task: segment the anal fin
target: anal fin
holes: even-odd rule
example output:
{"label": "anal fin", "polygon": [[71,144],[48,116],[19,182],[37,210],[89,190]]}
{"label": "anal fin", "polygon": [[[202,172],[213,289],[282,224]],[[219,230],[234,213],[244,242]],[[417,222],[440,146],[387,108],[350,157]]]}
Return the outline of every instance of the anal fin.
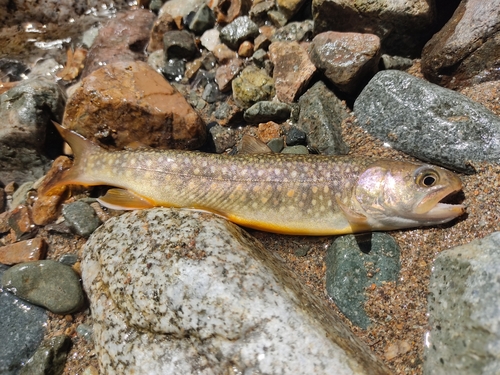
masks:
{"label": "anal fin", "polygon": [[127,190],[121,189],[113,188],[109,189],[105,195],[97,199],[99,203],[105,207],[112,209],[119,210],[124,210],[145,209],[155,207],[151,202]]}

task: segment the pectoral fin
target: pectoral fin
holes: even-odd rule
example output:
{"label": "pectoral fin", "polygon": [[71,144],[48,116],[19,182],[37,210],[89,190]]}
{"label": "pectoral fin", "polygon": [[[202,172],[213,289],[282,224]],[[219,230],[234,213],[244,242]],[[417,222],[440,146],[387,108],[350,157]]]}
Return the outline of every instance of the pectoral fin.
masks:
{"label": "pectoral fin", "polygon": [[355,212],[347,206],[340,201],[340,199],[337,199],[337,203],[343,212],[346,219],[349,223],[352,229],[352,233],[360,233],[372,230],[371,229],[366,216],[362,214]]}
{"label": "pectoral fin", "polygon": [[105,195],[97,199],[99,203],[105,207],[112,209],[119,210],[126,210],[143,209],[155,207],[155,205],[151,202],[127,190],[112,188],[114,189],[109,189]]}

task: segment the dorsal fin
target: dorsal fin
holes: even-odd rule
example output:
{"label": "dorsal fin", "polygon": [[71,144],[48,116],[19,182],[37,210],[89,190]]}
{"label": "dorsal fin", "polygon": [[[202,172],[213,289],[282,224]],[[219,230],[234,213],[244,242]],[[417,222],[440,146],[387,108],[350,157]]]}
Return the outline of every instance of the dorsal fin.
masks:
{"label": "dorsal fin", "polygon": [[242,138],[241,142],[241,146],[239,152],[241,154],[253,154],[274,153],[265,143],[254,137],[247,134],[245,134]]}

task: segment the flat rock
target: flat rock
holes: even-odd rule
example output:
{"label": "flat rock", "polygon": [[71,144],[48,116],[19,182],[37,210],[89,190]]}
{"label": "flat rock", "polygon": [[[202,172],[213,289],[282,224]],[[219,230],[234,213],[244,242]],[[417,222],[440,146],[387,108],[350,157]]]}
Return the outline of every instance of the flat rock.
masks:
{"label": "flat rock", "polygon": [[340,90],[349,94],[356,94],[373,76],[377,71],[380,58],[380,38],[372,34],[348,33],[341,33],[332,31],[319,34],[315,36],[309,47],[309,55],[313,64],[323,73],[330,82]]}
{"label": "flat rock", "polygon": [[274,42],[269,47],[269,56],[274,65],[273,78],[275,82],[276,94],[279,100],[286,103],[292,103],[302,93],[309,83],[316,70],[316,68],[310,60],[306,50],[296,42],[292,42]]}
{"label": "flat rock", "polygon": [[115,62],[145,60],[144,53],[148,42],[150,38],[150,33],[156,16],[150,11],[143,9],[136,9],[118,13],[112,18],[101,28],[90,49],[87,55],[85,66],[81,76],[85,77],[102,66],[111,64]]}
{"label": "flat rock", "polygon": [[44,258],[46,251],[46,244],[42,237],[36,237],[38,238],[18,242],[0,247],[0,263],[7,265],[11,265],[31,261],[36,261]]}
{"label": "flat rock", "polygon": [[426,336],[424,374],[442,375],[455,374],[467,375],[486,374],[497,374],[500,367],[500,291],[500,232],[496,232],[484,238],[441,252],[435,260],[429,286],[428,308],[431,330]]}
{"label": "flat rock", "polygon": [[431,81],[453,89],[482,82],[500,80],[500,0],[483,1],[479,0],[463,0],[450,20],[426,45],[422,53],[422,71],[425,77]]}
{"label": "flat rock", "polygon": [[323,302],[310,294],[283,265],[254,239],[232,223],[210,214],[183,210],[158,208],[131,212],[109,220],[91,236],[84,249],[85,257],[82,264],[84,285],[90,299],[93,314],[95,343],[101,372],[108,374],[123,373],[125,364],[128,372],[155,374],[182,373],[222,374],[227,372],[273,374],[390,374],[389,370],[364,346]]}
{"label": "flat rock", "polygon": [[441,87],[400,71],[385,71],[377,73],[354,102],[354,109],[359,125],[372,134],[395,148],[422,160],[437,164],[459,171],[470,173],[475,172],[470,163],[483,161],[500,162],[500,118],[481,105],[454,91]]}
{"label": "flat rock", "polygon": [[405,56],[409,54],[418,55],[424,45],[432,35],[435,22],[435,7],[433,1],[423,0],[405,0],[395,1],[391,0],[373,1],[329,0],[312,0],[312,8],[315,34],[333,30],[343,32],[351,32],[375,34],[381,39],[383,48],[386,53]]}
{"label": "flat rock", "polygon": [[46,308],[52,312],[58,314],[68,314],[77,311],[83,306],[84,300],[83,292],[77,275],[72,268],[55,261],[49,260],[43,260],[18,264],[5,271],[1,279],[2,288],[29,302]]}
{"label": "flat rock", "polygon": [[74,130],[95,142],[100,142],[111,148],[120,149],[134,143],[157,148],[182,148],[193,149],[202,145],[206,136],[206,129],[202,120],[181,94],[176,91],[162,76],[144,62],[119,62],[102,67],[83,79],[82,84],[69,99],[64,118],[64,126]]}
{"label": "flat rock", "polygon": [[[2,345],[0,345],[0,373],[7,375],[16,375],[24,364],[35,352],[44,337],[45,327],[48,320],[48,315],[45,309],[31,304],[24,301],[7,292],[0,288],[0,330],[2,338]],[[8,267],[0,265],[0,279]]]}
{"label": "flat rock", "polygon": [[347,154],[349,149],[343,140],[341,134],[341,123],[348,115],[346,106],[341,100],[337,98],[333,92],[328,89],[324,83],[320,81],[313,85],[305,94],[300,97],[299,102],[300,109],[299,118],[296,126],[307,134],[308,140],[308,145],[322,153],[332,155]]}

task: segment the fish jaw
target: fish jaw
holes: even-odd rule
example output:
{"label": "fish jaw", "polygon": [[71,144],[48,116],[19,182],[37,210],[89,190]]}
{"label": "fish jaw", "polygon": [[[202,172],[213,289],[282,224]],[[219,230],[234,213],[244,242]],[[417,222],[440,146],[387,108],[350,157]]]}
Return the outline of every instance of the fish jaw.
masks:
{"label": "fish jaw", "polygon": [[416,207],[414,211],[417,215],[421,215],[428,220],[439,223],[445,223],[461,215],[465,212],[465,206],[461,204],[455,204],[441,203],[442,200],[461,191],[462,189],[461,183],[438,191],[434,194],[426,196]]}

